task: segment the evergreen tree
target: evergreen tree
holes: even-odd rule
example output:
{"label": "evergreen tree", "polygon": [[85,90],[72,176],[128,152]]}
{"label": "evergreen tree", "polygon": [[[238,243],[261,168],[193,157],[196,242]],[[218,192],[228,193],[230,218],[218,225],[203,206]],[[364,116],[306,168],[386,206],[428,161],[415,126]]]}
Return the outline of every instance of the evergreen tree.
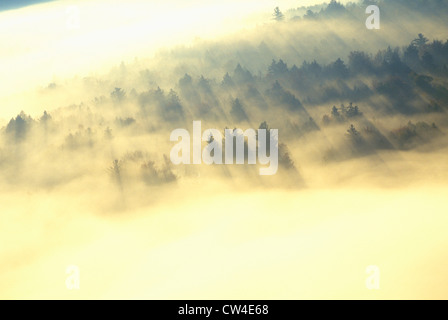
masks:
{"label": "evergreen tree", "polygon": [[276,7],[274,10],[273,17],[274,17],[273,19],[277,21],[281,21],[284,20],[284,16],[282,12],[280,11],[279,7]]}

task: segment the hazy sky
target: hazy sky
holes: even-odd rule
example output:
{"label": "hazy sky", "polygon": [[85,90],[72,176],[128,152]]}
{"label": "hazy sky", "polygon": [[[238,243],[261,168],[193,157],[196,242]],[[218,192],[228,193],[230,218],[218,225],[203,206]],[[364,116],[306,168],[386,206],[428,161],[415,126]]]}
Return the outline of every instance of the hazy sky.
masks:
{"label": "hazy sky", "polygon": [[[85,74],[101,66],[108,66],[112,63],[117,64],[121,61],[153,52],[155,48],[179,43],[195,37],[213,37],[224,32],[229,33],[255,21],[246,18],[258,12],[269,13],[276,6],[286,9],[323,1],[259,0],[242,1],[238,0],[217,1],[201,0],[186,1],[172,0],[163,2],[135,0],[128,1],[108,0],[60,0],[24,7],[19,9],[0,12],[0,42],[7,45],[0,51],[0,67],[2,71],[0,78],[0,100],[22,90],[51,82],[54,77],[58,78],[80,74]],[[34,1],[21,1],[28,3]]]}

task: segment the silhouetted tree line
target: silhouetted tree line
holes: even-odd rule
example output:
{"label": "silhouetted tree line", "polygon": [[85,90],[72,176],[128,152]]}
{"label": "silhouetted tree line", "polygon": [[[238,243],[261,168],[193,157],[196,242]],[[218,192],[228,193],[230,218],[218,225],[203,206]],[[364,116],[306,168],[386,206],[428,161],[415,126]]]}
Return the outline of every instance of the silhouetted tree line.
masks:
{"label": "silhouetted tree line", "polygon": [[159,86],[157,89],[141,93],[138,97],[138,101],[142,109],[150,108],[153,116],[155,114],[167,121],[177,121],[183,119],[184,114],[184,110],[179,97],[177,93],[171,88],[167,95]]}
{"label": "silhouetted tree line", "polygon": [[360,112],[359,107],[351,102],[350,102],[348,106],[347,107],[343,104],[341,104],[340,108],[339,108],[335,106],[332,107],[330,115],[327,114],[323,116],[323,122],[326,126],[332,123],[341,123],[349,121],[352,118],[360,117],[362,116],[362,112]]}
{"label": "silhouetted tree line", "polygon": [[[351,51],[346,62],[339,58],[325,65],[315,61],[304,61],[300,66],[294,65],[290,66],[282,59],[273,59],[266,69],[266,73],[257,75],[238,63],[233,71],[227,71],[219,83],[202,75],[198,77],[187,74],[180,78],[176,86],[167,93],[159,87],[135,95],[146,117],[157,116],[166,121],[183,121],[187,109],[194,116],[210,119],[220,119],[227,117],[235,121],[250,121],[249,107],[256,106],[261,109],[272,108],[282,108],[291,112],[306,112],[303,104],[308,105],[346,101],[359,102],[374,95],[384,96],[390,103],[389,110],[402,113],[423,112],[442,112],[448,104],[448,90],[433,78],[448,78],[448,40],[444,42],[437,40],[429,41],[423,34],[419,34],[410,44],[402,48],[387,47],[373,55],[362,51]],[[111,94],[112,99],[119,102],[126,99],[126,92],[116,87]],[[333,1],[329,5],[330,10],[342,11],[343,6]],[[124,126],[132,123],[132,119],[123,119],[119,125]],[[372,80],[370,85],[363,82],[363,78]],[[230,103],[223,101],[224,96],[230,97]],[[420,98],[423,92],[426,99]]]}
{"label": "silhouetted tree line", "polygon": [[311,20],[334,18],[350,18],[362,16],[366,7],[369,5],[378,5],[383,11],[392,15],[397,12],[406,10],[428,15],[434,15],[439,16],[444,13],[448,13],[448,0],[364,0],[358,3],[350,2],[345,5],[342,4],[338,1],[332,0],[325,6],[314,6],[315,8],[308,9],[302,17],[298,16],[294,16],[290,19],[294,21],[302,19]]}

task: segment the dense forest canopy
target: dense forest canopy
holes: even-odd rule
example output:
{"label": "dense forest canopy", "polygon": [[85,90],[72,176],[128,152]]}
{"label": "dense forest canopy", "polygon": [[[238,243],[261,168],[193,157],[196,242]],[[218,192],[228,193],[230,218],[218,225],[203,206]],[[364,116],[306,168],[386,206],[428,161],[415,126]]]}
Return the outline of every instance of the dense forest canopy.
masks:
{"label": "dense forest canopy", "polygon": [[[285,58],[278,56],[284,46],[294,46],[294,43],[263,40],[256,45],[227,39],[226,49],[218,42],[160,53],[158,66],[146,68],[143,62],[122,63],[106,76],[75,79],[68,83],[49,83],[44,94],[55,95],[74,86],[93,93],[106,92],[80,103],[32,117],[23,111],[8,122],[2,130],[4,150],[19,149],[26,153],[40,136],[47,148],[33,151],[39,153],[61,148],[74,153],[90,149],[94,158],[99,150],[112,148],[113,174],[118,175],[118,162],[124,167],[127,152],[140,152],[142,176],[154,183],[170,182],[183,176],[165,160],[158,170],[155,163],[163,158],[151,160],[140,151],[121,150],[113,146],[118,139],[132,139],[140,135],[157,135],[178,126],[187,126],[195,119],[205,120],[220,127],[256,127],[263,122],[279,129],[283,139],[281,159],[288,170],[294,167],[292,158],[287,148],[288,143],[314,132],[323,132],[335,125],[345,127],[335,134],[341,140],[335,145],[322,145],[321,158],[326,161],[370,154],[382,149],[406,149],[413,148],[443,135],[444,116],[448,103],[448,39],[431,39],[419,32],[408,44],[379,48],[375,51],[352,50],[345,56],[326,56],[323,63],[317,54],[314,60],[300,60],[287,51]],[[310,8],[303,16],[286,19],[278,6],[272,15],[275,24],[259,28],[292,28],[310,19],[325,20],[341,19],[348,25],[366,15],[358,13],[368,4],[373,3],[381,7],[386,22],[387,14],[404,6],[410,11],[421,15],[424,2],[424,13],[438,15],[446,8],[443,1],[385,1],[342,4],[334,0],[311,13]],[[371,119],[397,115],[408,119],[409,123],[391,124],[374,124]],[[1,158],[3,166],[17,166],[21,163],[16,150]],[[271,61],[258,70],[250,61],[267,61]],[[149,177],[145,172],[149,160],[152,164]],[[18,174],[6,180],[18,182]],[[163,70],[168,65],[177,67]],[[169,80],[176,74],[178,80]],[[411,125],[413,119],[417,122],[417,126]],[[288,117],[278,117],[279,113]],[[288,10],[289,15],[296,11]],[[286,37],[292,40],[292,34]]]}

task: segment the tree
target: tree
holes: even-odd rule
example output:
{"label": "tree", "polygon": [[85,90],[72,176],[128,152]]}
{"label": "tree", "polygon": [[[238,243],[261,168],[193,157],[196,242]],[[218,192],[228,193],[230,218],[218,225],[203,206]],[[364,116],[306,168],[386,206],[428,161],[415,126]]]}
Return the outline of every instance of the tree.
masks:
{"label": "tree", "polygon": [[183,107],[182,107],[180,99],[176,92],[172,89],[170,89],[170,91],[167,96],[161,109],[161,114],[165,120],[170,121],[179,120],[183,115]]}
{"label": "tree", "polygon": [[322,67],[315,59],[313,62],[309,63],[306,61],[303,62],[301,67],[301,71],[308,77],[312,77],[319,78],[322,74]]}
{"label": "tree", "polygon": [[315,13],[311,10],[307,10],[305,15],[304,16],[305,19],[315,19],[317,18],[317,14]]}
{"label": "tree", "polygon": [[111,94],[110,94],[112,99],[117,102],[121,102],[124,98],[125,100],[126,95],[125,91],[120,88],[117,88],[117,86]]}
{"label": "tree", "polygon": [[333,77],[339,78],[343,78],[347,77],[349,73],[348,70],[348,69],[343,61],[339,58],[335,61],[336,62],[331,63],[327,68],[329,75]]}
{"label": "tree", "polygon": [[268,131],[270,130],[269,126],[266,121],[264,121],[260,124],[259,129],[267,130]]}
{"label": "tree", "polygon": [[417,47],[415,45],[411,44],[405,48],[403,55],[403,59],[404,61],[409,67],[414,68],[419,65],[420,61]]}
{"label": "tree", "polygon": [[281,58],[278,62],[278,63],[274,60],[272,60],[272,62],[268,69],[269,74],[273,76],[280,76],[287,73],[288,72],[288,68],[286,62],[285,64]]}
{"label": "tree", "polygon": [[281,21],[284,20],[284,16],[282,12],[280,11],[279,7],[276,7],[274,10],[273,17],[274,17],[273,19],[277,21]]}
{"label": "tree", "polygon": [[112,166],[110,166],[107,170],[113,179],[117,184],[120,189],[121,192],[123,192],[122,178],[121,175],[121,167],[122,165],[120,160],[116,159],[113,162]]}
{"label": "tree", "polygon": [[350,139],[354,142],[357,143],[359,143],[362,139],[359,132],[358,131],[354,126],[355,125],[351,124],[349,129],[347,130],[347,134]]}
{"label": "tree", "polygon": [[227,72],[223,78],[222,82],[222,86],[227,87],[233,87],[234,85],[234,83],[228,72]]}
{"label": "tree", "polygon": [[434,59],[432,55],[428,52],[425,52],[422,57],[422,64],[425,68],[430,69],[430,70],[435,68]]}
{"label": "tree", "polygon": [[293,94],[288,91],[283,89],[283,88],[277,80],[276,80],[273,85],[271,89],[266,90],[266,93],[274,102],[287,107],[291,110],[294,111],[298,110],[303,109],[303,107],[300,101]]}
{"label": "tree", "polygon": [[52,118],[51,115],[46,112],[48,111],[44,111],[44,112],[40,119],[39,120],[45,124],[49,121],[53,119]]}
{"label": "tree", "polygon": [[286,169],[295,169],[294,162],[291,158],[290,155],[290,153],[286,144],[280,143],[278,147],[279,147],[278,154],[279,152],[279,164]]}
{"label": "tree", "polygon": [[368,54],[365,53],[361,51],[354,51],[349,53],[349,67],[351,72],[354,73],[368,73],[372,71],[373,69],[372,62]]}
{"label": "tree", "polygon": [[353,106],[352,102],[350,102],[349,106],[346,112],[346,116],[350,118],[352,117],[356,117],[361,115],[361,111],[360,113],[358,106]]}
{"label": "tree", "polygon": [[325,10],[324,9],[324,14],[331,15],[337,14],[341,13],[345,11],[345,7],[339,2],[338,2],[335,0],[331,0],[329,4]]}
{"label": "tree", "polygon": [[179,85],[180,87],[184,87],[191,86],[193,82],[192,77],[188,74],[186,73],[183,78],[182,77],[179,81]]}
{"label": "tree", "polygon": [[202,75],[201,76],[198,83],[198,87],[202,89],[205,92],[210,93],[212,92],[210,84],[210,81],[207,79]]}
{"label": "tree", "polygon": [[238,121],[248,120],[248,118],[246,112],[245,112],[241,103],[238,98],[233,101],[232,106],[231,113],[235,120]]}
{"label": "tree", "polygon": [[339,118],[340,116],[340,114],[336,106],[333,106],[331,113],[332,117],[335,118]]}
{"label": "tree", "polygon": [[16,141],[17,142],[19,142],[25,139],[29,131],[32,124],[33,120],[30,116],[26,115],[22,110],[21,112],[15,119],[13,118],[11,119],[6,127],[6,128],[5,132],[13,137]]}
{"label": "tree", "polygon": [[410,43],[415,46],[419,49],[421,49],[425,46],[428,41],[428,40],[422,33],[418,34],[418,38],[415,39]]}
{"label": "tree", "polygon": [[244,67],[244,70],[240,64],[239,63],[234,71],[233,79],[235,83],[239,84],[251,82],[253,81],[253,77],[251,73],[246,69]]}

